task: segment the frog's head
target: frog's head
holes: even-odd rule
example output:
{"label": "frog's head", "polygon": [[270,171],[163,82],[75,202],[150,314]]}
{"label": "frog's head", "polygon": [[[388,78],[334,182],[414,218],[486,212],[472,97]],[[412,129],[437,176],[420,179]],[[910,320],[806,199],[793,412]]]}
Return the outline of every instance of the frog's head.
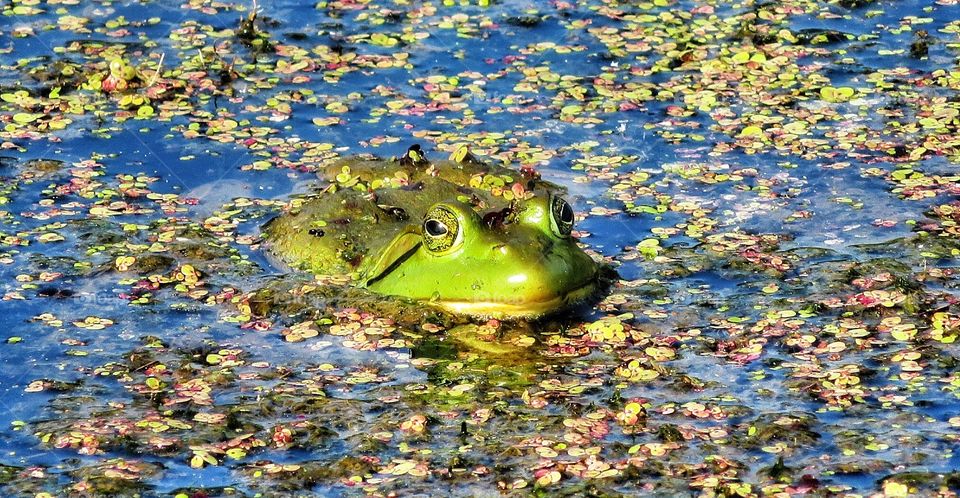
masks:
{"label": "frog's head", "polygon": [[571,234],[575,214],[566,200],[551,194],[543,194],[517,205],[502,219],[492,216],[493,222],[485,221],[468,205],[455,201],[438,203],[429,208],[419,226],[411,225],[378,254],[372,256],[361,269],[362,282],[377,293],[403,296],[431,302],[453,312],[478,316],[505,318],[536,317],[557,310],[584,299],[595,291],[598,271],[596,263],[578,247]]}

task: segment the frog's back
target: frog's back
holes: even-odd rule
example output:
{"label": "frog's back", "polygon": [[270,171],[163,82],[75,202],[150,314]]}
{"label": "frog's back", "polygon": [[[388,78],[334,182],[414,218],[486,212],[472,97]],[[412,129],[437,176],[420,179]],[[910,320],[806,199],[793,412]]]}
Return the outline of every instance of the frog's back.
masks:
{"label": "frog's back", "polygon": [[376,254],[402,231],[411,225],[418,225],[430,207],[441,200],[473,198],[492,207],[501,207],[506,204],[483,192],[476,192],[439,178],[427,178],[414,185],[399,187],[382,187],[369,193],[348,188],[307,197],[293,201],[290,211],[271,220],[264,228],[269,250],[275,258],[297,268],[320,274],[349,274],[355,271],[365,259]]}
{"label": "frog's back", "polygon": [[[386,159],[371,155],[360,155],[343,158],[330,164],[323,170],[322,175],[329,182],[353,186],[357,182],[362,184],[370,190],[407,185],[414,185],[432,179],[439,179],[466,188],[476,188],[489,176],[487,180],[508,185],[521,178],[521,173],[503,166],[482,162],[469,153],[465,147],[460,148],[447,160],[428,161],[422,154],[418,146],[412,146],[404,156]],[[547,185],[547,183],[536,179],[537,185]]]}
{"label": "frog's back", "polygon": [[381,235],[386,238],[399,229],[400,223],[391,221],[374,203],[359,192],[350,190],[293,200],[290,211],[273,219],[263,228],[270,253],[278,260],[297,268],[328,275],[351,273],[360,261],[368,246],[377,243],[372,236]]}
{"label": "frog's back", "polygon": [[[524,177],[521,173],[501,166],[486,164],[473,157],[465,148],[458,150],[450,159],[431,162],[424,158],[418,147],[414,146],[401,158],[385,159],[368,156],[354,156],[341,159],[326,167],[321,175],[327,182],[321,193],[293,201],[289,212],[279,216],[263,227],[269,251],[275,259],[292,267],[326,275],[355,273],[365,259],[373,258],[401,232],[413,225],[418,226],[429,208],[438,202],[456,200],[472,206],[481,214],[505,209],[511,202],[499,193]],[[557,186],[535,178],[526,178],[529,188],[556,190]]]}

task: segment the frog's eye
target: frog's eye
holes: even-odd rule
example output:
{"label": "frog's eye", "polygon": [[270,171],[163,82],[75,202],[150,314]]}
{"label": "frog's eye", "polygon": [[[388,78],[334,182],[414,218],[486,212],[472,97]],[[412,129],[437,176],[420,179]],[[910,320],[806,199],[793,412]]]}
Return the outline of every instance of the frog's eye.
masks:
{"label": "frog's eye", "polygon": [[447,251],[457,244],[460,239],[460,224],[454,212],[443,206],[436,206],[429,211],[426,216],[423,225],[424,243],[430,252],[439,253]]}
{"label": "frog's eye", "polygon": [[439,238],[444,236],[448,234],[449,230],[447,226],[441,221],[435,219],[431,219],[426,221],[425,226],[425,231],[428,236],[435,238]]}
{"label": "frog's eye", "polygon": [[553,197],[551,204],[551,225],[557,236],[566,237],[570,235],[574,224],[574,211],[567,201],[559,197]]}

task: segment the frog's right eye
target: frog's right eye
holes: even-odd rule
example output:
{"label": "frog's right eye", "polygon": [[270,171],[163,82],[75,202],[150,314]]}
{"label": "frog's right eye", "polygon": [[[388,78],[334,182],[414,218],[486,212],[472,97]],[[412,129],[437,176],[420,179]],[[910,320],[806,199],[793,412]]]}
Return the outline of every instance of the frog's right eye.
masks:
{"label": "frog's right eye", "polygon": [[423,225],[423,233],[424,243],[428,250],[434,253],[443,253],[449,251],[460,243],[462,239],[461,232],[461,226],[455,212],[444,206],[436,206],[429,211],[425,217]]}
{"label": "frog's right eye", "polygon": [[560,197],[552,197],[551,204],[551,224],[555,234],[561,237],[567,237],[571,234],[575,219],[574,211],[568,202]]}

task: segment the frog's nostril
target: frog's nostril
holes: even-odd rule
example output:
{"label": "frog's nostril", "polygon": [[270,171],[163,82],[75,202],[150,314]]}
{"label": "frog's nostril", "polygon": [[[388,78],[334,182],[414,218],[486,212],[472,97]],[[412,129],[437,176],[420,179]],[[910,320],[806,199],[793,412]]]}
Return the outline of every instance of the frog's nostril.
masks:
{"label": "frog's nostril", "polygon": [[507,255],[509,251],[508,246],[505,244],[499,244],[494,246],[493,247],[493,251],[501,253],[503,255]]}

